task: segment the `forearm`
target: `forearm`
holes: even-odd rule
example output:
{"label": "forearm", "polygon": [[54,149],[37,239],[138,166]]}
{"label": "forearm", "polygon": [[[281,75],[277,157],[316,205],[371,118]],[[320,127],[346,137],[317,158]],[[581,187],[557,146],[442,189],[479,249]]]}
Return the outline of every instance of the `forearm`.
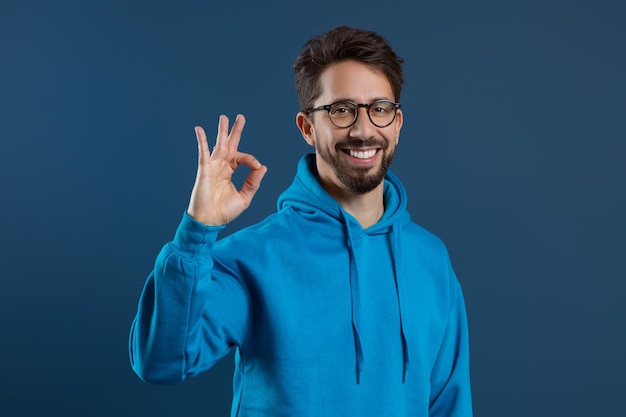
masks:
{"label": "forearm", "polygon": [[191,218],[185,215],[173,241],[164,246],[157,258],[154,269],[147,280],[140,298],[137,314],[132,325],[129,344],[131,363],[134,370],[142,379],[152,382],[170,383],[182,381],[189,375],[193,375],[210,366],[229,350],[228,332],[211,330],[221,327],[221,323],[207,322],[207,320],[219,321],[219,317],[213,317],[204,309],[211,308],[217,309],[221,308],[215,301],[207,302],[211,299],[212,283],[211,275],[213,262],[210,253],[220,228],[203,226],[194,222]]}

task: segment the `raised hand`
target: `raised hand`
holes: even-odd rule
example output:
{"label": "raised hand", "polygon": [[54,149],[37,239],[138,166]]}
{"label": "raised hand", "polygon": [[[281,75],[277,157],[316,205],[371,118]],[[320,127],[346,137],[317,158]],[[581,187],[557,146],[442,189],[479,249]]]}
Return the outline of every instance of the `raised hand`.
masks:
{"label": "raised hand", "polygon": [[[187,213],[196,220],[206,225],[218,226],[231,222],[247,208],[260,185],[262,179],[267,171],[267,167],[261,164],[254,156],[237,151],[245,121],[243,115],[237,116],[229,134],[229,119],[222,114],[219,119],[217,139],[212,153],[210,152],[205,132],[202,127],[195,127],[199,154],[197,175],[192,192]],[[236,188],[232,181],[233,172],[242,165],[248,166],[251,170],[240,190]]]}

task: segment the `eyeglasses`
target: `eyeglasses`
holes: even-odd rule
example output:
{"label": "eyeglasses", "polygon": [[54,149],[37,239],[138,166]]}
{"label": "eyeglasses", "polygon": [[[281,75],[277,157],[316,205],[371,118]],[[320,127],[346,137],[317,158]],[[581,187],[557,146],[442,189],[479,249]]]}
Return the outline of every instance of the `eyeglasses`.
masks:
{"label": "eyeglasses", "polygon": [[358,109],[365,106],[369,118],[372,124],[380,128],[388,127],[396,119],[397,110],[401,107],[400,103],[396,103],[388,100],[378,100],[368,104],[355,103],[347,100],[343,100],[330,104],[317,107],[306,111],[307,114],[323,110],[327,111],[331,122],[338,128],[346,128],[351,126],[358,120]]}

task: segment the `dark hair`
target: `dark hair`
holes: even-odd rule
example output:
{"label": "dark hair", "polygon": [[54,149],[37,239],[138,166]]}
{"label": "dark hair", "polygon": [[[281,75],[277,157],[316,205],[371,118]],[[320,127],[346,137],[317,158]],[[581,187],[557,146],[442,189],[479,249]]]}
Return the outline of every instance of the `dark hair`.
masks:
{"label": "dark hair", "polygon": [[293,68],[295,75],[295,85],[301,110],[305,111],[311,108],[315,100],[321,93],[319,82],[320,75],[329,65],[346,60],[356,60],[382,72],[386,77],[391,85],[395,101],[399,101],[402,85],[404,81],[402,69],[403,59],[398,56],[384,37],[374,32],[346,26],[339,26],[317,37],[309,39],[303,46],[300,54],[295,61]]}

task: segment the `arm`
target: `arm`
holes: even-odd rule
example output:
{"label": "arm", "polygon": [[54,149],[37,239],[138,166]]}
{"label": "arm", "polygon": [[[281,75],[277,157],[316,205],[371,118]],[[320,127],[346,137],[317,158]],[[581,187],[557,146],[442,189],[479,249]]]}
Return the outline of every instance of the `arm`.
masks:
{"label": "arm", "polygon": [[[248,207],[267,169],[253,157],[236,151],[245,120],[239,115],[229,135],[228,131],[228,119],[221,115],[216,145],[212,154],[209,150],[203,128],[196,127],[199,154],[198,171],[189,206],[172,242],[164,246],[157,258],[154,269],[147,280],[140,298],[137,314],[132,324],[129,343],[131,365],[136,373],[144,380],[155,382],[179,382],[208,368],[227,353],[231,347],[242,344],[249,324],[248,309],[249,298],[245,288],[234,274],[212,275],[213,262],[211,252],[219,231]],[[241,190],[237,190],[232,183],[232,174],[243,163],[252,169]]]}
{"label": "arm", "polygon": [[450,267],[451,280],[451,304],[446,328],[439,352],[431,374],[431,392],[429,416],[434,417],[469,417],[473,416],[470,384],[468,326],[465,305],[460,285]]}

